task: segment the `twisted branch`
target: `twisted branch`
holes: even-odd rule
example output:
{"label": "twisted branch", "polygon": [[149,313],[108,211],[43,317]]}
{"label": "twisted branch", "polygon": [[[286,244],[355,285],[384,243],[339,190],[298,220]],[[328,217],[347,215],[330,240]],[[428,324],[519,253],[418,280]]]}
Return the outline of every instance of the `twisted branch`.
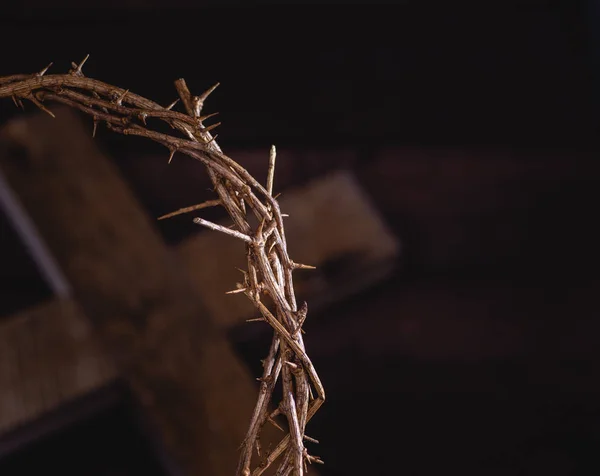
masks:
{"label": "twisted branch", "polygon": [[[189,156],[205,164],[218,199],[177,211],[159,218],[164,218],[212,206],[223,206],[233,221],[234,229],[226,228],[197,217],[194,222],[244,241],[247,255],[247,270],[243,272],[244,279],[232,293],[244,293],[275,332],[267,358],[264,360],[258,399],[243,443],[236,476],[258,476],[279,460],[277,475],[303,476],[307,463],[323,463],[318,457],[309,456],[303,441],[317,441],[305,436],[305,426],[325,400],[325,391],[305,349],[301,329],[307,314],[306,302],[297,309],[292,274],[295,269],[312,267],[295,263],[289,258],[280,208],[272,194],[275,164],[275,147],[271,148],[266,187],[261,186],[243,167],[223,153],[210,131],[220,124],[205,126],[204,122],[215,114],[202,116],[203,103],[217,84],[199,96],[192,96],[183,78],[174,82],[185,112],[172,110],[177,101],[166,107],[131,92],[84,76],[82,69],[87,57],[79,64],[73,64],[68,74],[45,75],[51,64],[38,73],[0,77],[0,98],[11,97],[18,107],[27,100],[54,117],[53,113],[43,104],[47,101],[58,102],[77,109],[91,116],[94,122],[94,135],[99,124],[105,124],[110,130],[126,135],[142,136],[165,146],[170,150],[169,163],[176,151]],[[281,413],[287,418],[288,434],[257,464],[252,461],[254,448],[260,454],[260,433],[266,423],[277,425],[272,418]],[[148,126],[148,119],[166,122],[175,132],[171,134],[162,133]],[[283,386],[283,399],[276,406],[272,400],[275,387],[278,382]],[[250,210],[258,220],[259,224],[254,230],[246,219]],[[272,304],[272,311],[263,302],[263,296],[268,296]]]}

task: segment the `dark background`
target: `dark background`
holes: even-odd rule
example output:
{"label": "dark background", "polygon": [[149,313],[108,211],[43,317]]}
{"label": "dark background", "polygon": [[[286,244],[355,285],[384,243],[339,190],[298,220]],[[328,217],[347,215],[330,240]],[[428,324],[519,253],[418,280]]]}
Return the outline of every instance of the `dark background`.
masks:
{"label": "dark background", "polygon": [[[120,10],[106,2],[95,10],[28,3],[31,7],[0,16],[1,75],[35,71],[54,60],[56,73],[91,53],[85,73],[168,105],[176,96],[171,81],[182,76],[196,92],[221,81],[206,108],[220,111],[220,145],[227,150],[266,148],[273,142],[280,148],[320,151],[322,159],[304,163],[290,159],[280,187],[298,185],[337,167],[351,167],[405,247],[391,278],[314,316],[307,325],[309,350],[328,389],[328,402],[311,427],[324,460],[323,475],[378,474],[434,475],[443,471],[491,475],[598,475],[597,449],[600,439],[598,364],[598,232],[596,226],[600,171],[597,160],[599,35],[600,7],[592,2],[404,2],[398,5],[208,6],[187,10],[186,2],[127,3]],[[166,168],[167,151],[138,139],[113,136],[102,130],[98,144],[114,157],[148,211],[155,216],[198,201],[207,181],[197,164],[177,162]],[[2,222],[2,316],[50,295],[7,225]],[[102,416],[105,425],[71,427],[93,450],[84,465],[103,458],[104,440],[131,424],[119,409]],[[268,335],[249,340],[234,334],[238,351],[253,366],[266,350]],[[33,454],[41,462],[44,444],[0,463],[2,474],[34,474],[21,465]],[[159,224],[167,242],[175,243],[196,230],[186,217]],[[114,460],[125,474],[138,474],[132,462],[151,450],[137,444]],[[0,122],[20,113],[7,100],[0,107]],[[46,445],[72,441],[58,434]],[[338,149],[352,149],[351,159],[341,158]],[[70,474],[67,464],[59,472]]]}

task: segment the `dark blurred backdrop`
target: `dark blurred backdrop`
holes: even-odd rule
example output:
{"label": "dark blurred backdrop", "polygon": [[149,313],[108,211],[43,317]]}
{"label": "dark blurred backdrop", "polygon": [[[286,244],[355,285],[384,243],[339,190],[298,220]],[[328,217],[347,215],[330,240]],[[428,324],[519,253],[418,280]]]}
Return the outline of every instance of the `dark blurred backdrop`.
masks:
{"label": "dark blurred backdrop", "polygon": [[[171,81],[182,76],[196,92],[220,81],[206,108],[220,113],[220,145],[231,153],[276,145],[284,150],[315,150],[312,161],[290,159],[279,164],[280,188],[300,185],[341,166],[352,170],[404,247],[391,277],[310,317],[307,342],[329,392],[327,404],[312,425],[312,434],[323,442],[318,453],[326,462],[322,475],[381,474],[432,475],[442,471],[489,475],[598,475],[597,447],[600,442],[598,350],[599,236],[596,226],[600,171],[597,155],[600,8],[593,2],[402,2],[397,5],[194,5],[182,0],[146,2],[96,2],[95,9],[29,0],[29,6],[0,16],[1,75],[35,71],[54,60],[56,73],[90,53],[85,74],[132,90],[166,105],[176,97]],[[198,165],[181,159],[166,168],[167,153],[160,146],[100,131],[99,146],[114,158],[148,212],[155,216],[195,202],[208,183]],[[2,223],[1,315],[8,315],[50,295],[7,223]],[[246,338],[238,332],[231,339],[253,370],[268,346],[268,334]],[[187,216],[159,224],[165,240],[173,245],[197,230]],[[124,420],[115,409],[113,427],[77,430],[101,448]],[[2,474],[25,474],[25,456],[0,460]],[[0,105],[0,123],[20,113],[8,100]],[[129,459],[146,451],[133,445]]]}

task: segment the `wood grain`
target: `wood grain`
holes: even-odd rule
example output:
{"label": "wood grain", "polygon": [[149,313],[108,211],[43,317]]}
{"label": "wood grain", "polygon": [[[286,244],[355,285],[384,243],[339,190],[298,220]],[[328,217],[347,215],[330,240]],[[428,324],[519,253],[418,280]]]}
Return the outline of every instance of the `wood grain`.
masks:
{"label": "wood grain", "polygon": [[180,263],[167,251],[152,222],[143,212],[127,186],[108,159],[100,153],[76,115],[64,109],[56,108],[57,121],[41,114],[18,119],[6,125],[0,135],[0,166],[24,205],[73,288],[74,296],[97,331],[101,340],[148,416],[174,463],[188,474],[230,475],[234,472],[238,456],[237,449],[244,435],[255,397],[256,390],[242,364],[237,360],[221,332],[213,325],[201,300],[183,277]]}

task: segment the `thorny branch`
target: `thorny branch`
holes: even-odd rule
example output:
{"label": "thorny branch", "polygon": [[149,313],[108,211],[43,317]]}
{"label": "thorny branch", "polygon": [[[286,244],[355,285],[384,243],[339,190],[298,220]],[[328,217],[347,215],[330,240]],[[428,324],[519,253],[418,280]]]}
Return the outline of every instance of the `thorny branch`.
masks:
{"label": "thorny branch", "polygon": [[[310,456],[304,445],[304,441],[316,441],[305,435],[305,426],[325,400],[325,393],[320,380],[305,350],[301,328],[307,314],[306,302],[297,308],[292,275],[295,269],[309,269],[313,267],[294,263],[288,255],[282,217],[278,203],[272,195],[275,161],[275,148],[271,148],[266,188],[253,178],[243,167],[223,153],[211,133],[218,124],[205,126],[203,122],[215,114],[201,116],[204,102],[217,84],[199,96],[192,96],[183,78],[174,82],[185,112],[173,110],[177,101],[166,107],[131,92],[84,76],[82,69],[87,57],[79,64],[73,63],[68,74],[46,75],[50,65],[37,73],[0,77],[0,98],[11,97],[17,106],[23,107],[23,100],[27,100],[54,117],[53,113],[43,104],[48,100],[73,107],[91,116],[94,122],[93,135],[99,124],[104,124],[111,130],[122,134],[143,136],[165,146],[170,150],[169,162],[177,151],[202,162],[206,167],[218,199],[171,213],[161,218],[213,206],[223,206],[235,224],[233,230],[196,217],[193,222],[242,240],[246,246],[248,270],[243,271],[244,279],[232,293],[244,293],[263,316],[259,320],[265,321],[275,330],[268,357],[264,361],[258,398],[246,437],[242,443],[236,476],[258,476],[278,460],[277,475],[302,476],[306,471],[306,463],[323,463],[318,457]],[[287,435],[258,464],[251,461],[255,448],[260,455],[260,433],[266,423],[277,425],[272,418],[280,414],[286,417],[288,425]],[[163,121],[176,131],[172,135],[159,132],[147,125],[150,119]],[[278,380],[282,384],[283,400],[277,404],[271,400]],[[259,225],[253,230],[247,219],[250,210],[258,220]],[[272,311],[263,302],[264,295],[270,298]]]}

